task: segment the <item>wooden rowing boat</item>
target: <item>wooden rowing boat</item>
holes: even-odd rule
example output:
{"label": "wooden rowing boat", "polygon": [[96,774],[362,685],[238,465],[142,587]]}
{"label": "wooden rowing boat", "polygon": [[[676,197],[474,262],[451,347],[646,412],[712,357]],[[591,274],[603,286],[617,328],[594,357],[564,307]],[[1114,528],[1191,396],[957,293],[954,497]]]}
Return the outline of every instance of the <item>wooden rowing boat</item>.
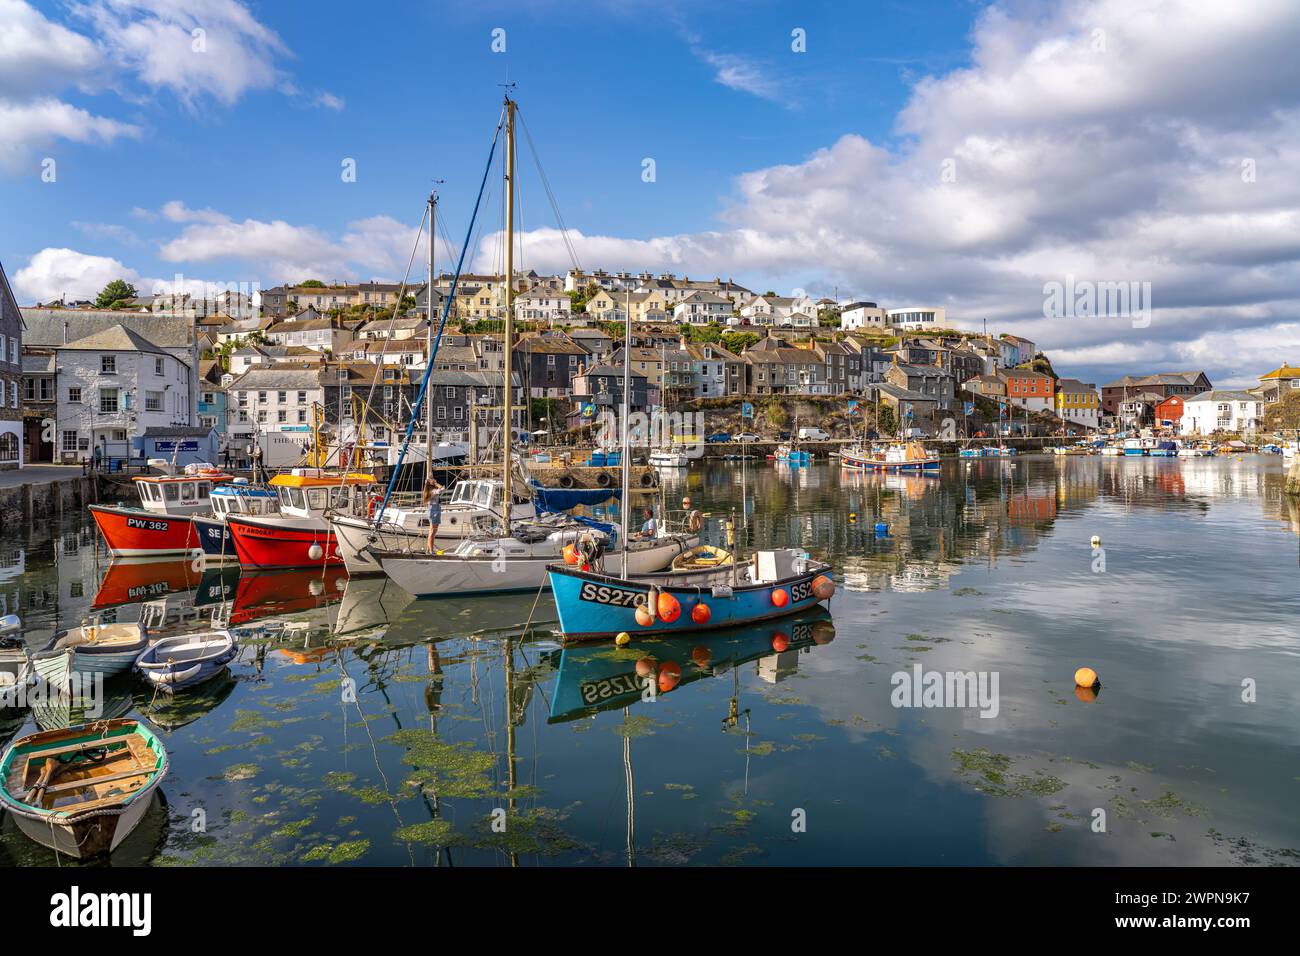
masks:
{"label": "wooden rowing boat", "polygon": [[0,803],[11,813],[20,829],[33,841],[80,860],[111,852],[133,831],[145,814],[166,771],[169,758],[162,743],[146,726],[134,720],[117,718],[55,731],[43,731],[15,740],[0,759]]}
{"label": "wooden rowing boat", "polygon": [[73,674],[87,676],[99,673],[106,677],[129,670],[139,655],[148,645],[148,635],[139,623],[107,624],[86,623],[79,627],[58,632],[47,645],[33,656],[33,663],[36,673],[53,688],[67,692]]}

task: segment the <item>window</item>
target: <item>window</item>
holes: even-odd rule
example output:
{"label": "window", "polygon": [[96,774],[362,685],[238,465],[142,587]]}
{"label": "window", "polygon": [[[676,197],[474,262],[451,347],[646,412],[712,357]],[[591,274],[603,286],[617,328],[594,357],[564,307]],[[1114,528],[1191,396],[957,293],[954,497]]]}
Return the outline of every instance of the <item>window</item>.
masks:
{"label": "window", "polygon": [[145,396],[145,410],[149,412],[159,412],[163,411],[163,393],[158,391],[146,391]]}
{"label": "window", "polygon": [[265,424],[267,420],[267,414],[265,410],[259,410],[257,413],[257,422],[260,424]]}
{"label": "window", "polygon": [[300,409],[297,413],[297,421],[300,423],[306,423],[307,419],[307,415],[306,410]]}
{"label": "window", "polygon": [[164,496],[166,501],[176,501],[178,498],[178,488],[175,482],[164,484]]}
{"label": "window", "polygon": [[62,432],[61,441],[61,450],[64,452],[76,452],[78,449],[78,432],[74,430],[67,430]]}
{"label": "window", "polygon": [[101,374],[116,374],[116,357],[112,355],[101,355]]}
{"label": "window", "polygon": [[15,337],[10,339],[9,344],[9,359],[11,363],[18,364],[19,360],[18,350],[19,348],[19,344],[18,339]]}
{"label": "window", "polygon": [[214,403],[214,392],[202,392],[202,399],[203,403],[209,405]]}
{"label": "window", "polygon": [[257,396],[257,400],[259,404],[265,404],[267,401],[267,391],[259,391]]}
{"label": "window", "polygon": [[306,391],[301,390],[297,392],[297,404],[302,405],[306,404],[307,400],[307,395]]}
{"label": "window", "polygon": [[[112,414],[119,412],[119,389],[115,388],[101,388],[99,391],[99,412],[102,414]],[[104,356],[103,359],[108,360],[114,358],[110,356]]]}
{"label": "window", "polygon": [[287,404],[287,391],[279,391],[277,394],[277,400],[278,404]]}
{"label": "window", "polygon": [[160,377],[165,375],[165,360],[161,357],[155,357],[154,363],[155,375]]}
{"label": "window", "polygon": [[287,410],[282,409],[277,411],[277,419],[279,423],[287,423]]}

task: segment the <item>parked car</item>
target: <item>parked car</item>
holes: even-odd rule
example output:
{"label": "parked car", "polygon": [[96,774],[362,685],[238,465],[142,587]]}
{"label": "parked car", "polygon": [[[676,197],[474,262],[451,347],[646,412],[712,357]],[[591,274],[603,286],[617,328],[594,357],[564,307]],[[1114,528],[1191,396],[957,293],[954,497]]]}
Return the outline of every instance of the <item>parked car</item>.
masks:
{"label": "parked car", "polygon": [[761,440],[760,436],[753,433],[743,432],[732,436],[732,441],[737,442],[757,442]]}
{"label": "parked car", "polygon": [[777,441],[789,441],[791,438],[791,434],[788,430],[778,432],[777,437]]}
{"label": "parked car", "polygon": [[817,427],[801,427],[799,430],[799,440],[822,441],[827,440],[832,436],[826,431]]}
{"label": "parked car", "polygon": [[728,433],[724,432],[717,432],[706,437],[706,443],[723,443],[732,441],[732,436]]}

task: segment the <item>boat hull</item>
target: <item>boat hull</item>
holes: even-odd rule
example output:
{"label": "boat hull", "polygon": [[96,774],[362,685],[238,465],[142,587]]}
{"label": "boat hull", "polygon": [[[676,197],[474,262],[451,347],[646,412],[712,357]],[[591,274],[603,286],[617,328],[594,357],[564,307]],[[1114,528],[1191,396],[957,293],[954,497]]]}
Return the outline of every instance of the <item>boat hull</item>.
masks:
{"label": "boat hull", "polygon": [[[23,833],[34,841],[73,858],[84,859],[109,853],[120,845],[145,816],[168,769],[167,751],[151,732],[135,721],[102,720],[65,730],[37,732],[13,742],[0,760],[0,801]],[[21,795],[11,791],[16,782],[31,781],[32,761],[59,759],[56,755],[99,745],[130,744],[127,737],[143,743],[143,748],[131,749],[133,772],[125,775],[145,778],[138,787],[122,794],[120,788],[127,785],[124,780],[113,784],[120,792],[97,798],[79,810],[77,801],[63,807],[47,808],[30,802],[30,789]],[[88,783],[94,780],[94,773],[79,778]]]}
{"label": "boat hull", "polygon": [[[787,616],[822,603],[813,592],[813,580],[819,576],[829,574],[830,566],[811,562],[805,572],[768,583],[745,585],[732,589],[729,596],[710,590],[706,592],[698,585],[665,585],[655,588],[661,593],[671,594],[680,605],[680,614],[671,622],[658,617],[648,626],[638,624],[636,617],[637,607],[646,603],[653,584],[552,564],[547,571],[565,639],[577,641],[602,639],[624,632],[641,635],[694,633],[746,625]],[[696,622],[693,610],[700,602],[707,606],[709,614],[704,622]],[[786,602],[779,606],[773,598],[777,591],[785,592]]]}
{"label": "boat hull", "polygon": [[108,548],[113,555],[123,557],[174,555],[194,556],[203,552],[190,515],[181,516],[153,513],[141,509],[96,505],[91,505],[89,509]]}
{"label": "boat hull", "polygon": [[841,454],[841,466],[849,469],[880,472],[902,472],[917,473],[938,472],[941,463],[938,457],[899,461],[893,461],[865,456],[861,456],[846,452]]}
{"label": "boat hull", "polygon": [[238,557],[228,527],[227,522],[213,517],[196,515],[191,519],[199,545],[206,561],[237,561]]}
{"label": "boat hull", "polygon": [[[230,534],[241,566],[272,569],[311,568],[326,566],[343,566],[344,562],[334,534],[329,528],[307,523],[291,523],[281,520],[256,521],[245,517],[231,516],[228,520]],[[321,549],[319,555],[313,556],[313,547]]]}
{"label": "boat hull", "polygon": [[[559,558],[554,551],[524,558],[512,558],[503,562],[491,557],[470,558],[453,555],[435,555],[379,554],[383,571],[405,591],[420,598],[539,590],[550,585],[546,569]],[[668,567],[674,558],[700,544],[697,536],[686,538],[673,538],[644,548],[635,546],[627,552],[629,574],[654,572]],[[605,554],[605,562],[622,563],[621,551]]]}

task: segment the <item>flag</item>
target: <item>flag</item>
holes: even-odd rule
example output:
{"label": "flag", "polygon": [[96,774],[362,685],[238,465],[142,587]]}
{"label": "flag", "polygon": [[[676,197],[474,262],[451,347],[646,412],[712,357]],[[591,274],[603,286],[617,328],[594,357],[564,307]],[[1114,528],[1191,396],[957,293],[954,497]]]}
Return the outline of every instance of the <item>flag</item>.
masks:
{"label": "flag", "polygon": [[855,399],[849,401],[848,406],[848,413],[853,414],[857,409],[859,402]]}
{"label": "flag", "polygon": [[968,401],[964,403],[964,413],[966,416],[970,416],[974,414],[975,406],[974,402]]}
{"label": "flag", "polygon": [[581,408],[581,414],[583,418],[591,418],[595,416],[596,410],[596,405],[593,403],[584,403]]}
{"label": "flag", "polygon": [[742,404],[741,415],[743,419],[753,419],[754,415],[753,404],[748,402],[743,402]]}

